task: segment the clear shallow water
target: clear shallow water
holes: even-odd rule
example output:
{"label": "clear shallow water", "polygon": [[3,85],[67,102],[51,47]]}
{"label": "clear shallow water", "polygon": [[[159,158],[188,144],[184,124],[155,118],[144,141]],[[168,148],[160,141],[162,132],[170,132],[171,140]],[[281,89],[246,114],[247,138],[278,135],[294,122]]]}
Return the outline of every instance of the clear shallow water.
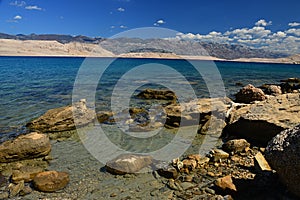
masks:
{"label": "clear shallow water", "polygon": [[[75,79],[80,66],[84,63],[84,58],[54,58],[32,57],[0,57],[0,141],[10,136],[21,133],[25,131],[24,125],[32,119],[38,117],[49,109],[70,104],[72,100],[72,92]],[[189,62],[182,60],[131,59],[118,59],[111,63],[101,78],[96,93],[96,106],[97,110],[108,110],[110,105],[110,98],[114,87],[119,79],[127,72],[137,66],[154,63],[169,66],[176,70],[188,80],[196,93],[197,97],[206,97],[210,96],[206,86],[202,77]],[[214,62],[221,74],[226,90],[227,96],[232,97],[242,86],[236,86],[237,82],[259,86],[265,83],[278,83],[281,79],[285,79],[291,77],[299,77],[300,73],[300,65],[271,64],[244,63],[224,62]],[[173,84],[183,85],[180,77],[176,77],[167,71],[161,70],[161,77],[156,75],[155,79],[162,79],[166,82]],[[98,58],[93,58],[86,63],[91,65],[91,74],[96,69],[105,67],[110,61],[110,59]],[[212,62],[202,61],[191,61],[195,67],[209,73]],[[140,79],[139,81],[146,85],[138,89],[139,90],[150,86],[161,87],[156,84],[154,85]],[[123,83],[124,90],[130,86],[130,79]],[[218,96],[218,93],[212,95]],[[210,77],[208,73],[206,77]]]}

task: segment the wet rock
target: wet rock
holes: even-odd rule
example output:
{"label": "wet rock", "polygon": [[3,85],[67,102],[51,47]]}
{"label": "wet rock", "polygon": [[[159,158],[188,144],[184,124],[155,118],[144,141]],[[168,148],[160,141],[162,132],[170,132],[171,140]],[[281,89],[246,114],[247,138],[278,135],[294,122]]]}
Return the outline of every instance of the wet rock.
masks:
{"label": "wet rock", "polygon": [[262,101],[266,99],[268,99],[267,98],[264,93],[261,89],[257,88],[250,84],[248,84],[248,85],[242,88],[236,95],[236,102],[241,103],[250,103],[256,101]]}
{"label": "wet rock", "polygon": [[172,166],[167,163],[163,164],[159,165],[161,166],[155,166],[159,168],[158,169],[157,171],[160,176],[170,179],[176,179],[178,176],[178,171]]}
{"label": "wet rock", "polygon": [[278,174],[281,180],[287,187],[289,191],[300,197],[300,125],[299,125],[291,129],[288,129],[283,131],[279,134],[274,137],[268,144],[265,154],[267,160],[271,166]]}
{"label": "wet rock", "polygon": [[35,158],[47,156],[51,150],[51,146],[50,141],[47,135],[38,133],[36,132],[32,132],[32,133],[24,135],[22,135],[13,140],[4,142],[0,146],[0,163],[3,163],[15,161]]}
{"label": "wet rock", "polygon": [[222,148],[226,151],[230,153],[232,152],[237,153],[245,151],[249,146],[250,148],[250,144],[244,139],[236,139],[234,140],[230,140],[228,141],[224,144],[223,144]]}
{"label": "wet rock", "polygon": [[250,142],[251,144],[261,146],[266,146],[268,142],[276,135],[285,129],[296,126],[300,121],[300,94],[282,94],[284,95],[274,96],[270,97],[268,100],[248,105],[238,109],[236,109],[231,112],[231,116],[228,124],[225,128],[223,133],[232,136],[239,138],[243,138]]}
{"label": "wet rock", "polygon": [[100,124],[101,123],[106,123],[110,124],[115,122],[114,117],[113,119],[114,113],[110,111],[105,111],[97,113],[97,118]]}
{"label": "wet rock", "polygon": [[300,79],[298,78],[287,78],[289,79],[280,80],[280,82],[291,83],[300,83]]}
{"label": "wet rock", "polygon": [[223,130],[226,125],[225,119],[220,119],[214,116],[211,116],[208,121],[206,121],[204,125],[198,130],[198,134],[199,133],[203,135],[221,135],[221,134]]}
{"label": "wet rock", "polygon": [[138,94],[137,97],[144,99],[148,99],[165,100],[176,100],[177,98],[174,92],[169,90],[158,90],[150,89],[146,89]]}
{"label": "wet rock", "polygon": [[[199,125],[203,126],[209,119],[211,121],[205,127],[221,127],[218,125],[224,123],[218,119],[224,119],[227,111],[232,101],[228,98],[203,98],[187,103],[183,103],[179,105],[177,104],[173,104],[165,107],[165,112],[167,116],[165,125],[167,128],[171,127],[186,126]],[[206,132],[209,128],[205,128]],[[214,134],[217,135],[217,133]]]}
{"label": "wet rock", "polygon": [[232,179],[231,175],[226,176],[221,178],[219,178],[215,181],[215,185],[219,188],[223,190],[224,190],[228,189],[233,191],[237,191],[236,187],[233,182]]}
{"label": "wet rock", "polygon": [[260,170],[265,171],[272,171],[272,170],[265,158],[262,154],[263,153],[259,152],[255,155],[255,160],[260,169]]}
{"label": "wet rock", "polygon": [[84,99],[79,102],[73,105],[52,109],[48,111],[43,115],[37,119],[34,120],[26,125],[29,129],[33,130],[37,130],[43,132],[59,132],[73,130],[79,127],[85,126],[86,125],[92,122],[95,118],[95,114],[93,110],[87,108],[86,103]]}
{"label": "wet rock", "polygon": [[44,171],[44,169],[40,167],[34,166],[26,166],[22,167],[18,170],[14,170],[11,178],[13,182],[15,182],[16,183],[21,181],[28,182],[32,181],[35,176],[39,173],[43,171]]}
{"label": "wet rock", "polygon": [[24,181],[20,181],[17,185],[11,184],[9,187],[9,191],[10,195],[8,196],[11,198],[16,196],[21,192],[19,191],[23,190],[24,186]]}
{"label": "wet rock", "polygon": [[45,171],[47,172],[42,172],[36,175],[34,179],[33,180],[34,187],[38,190],[44,192],[53,192],[59,190],[60,190],[66,187],[70,180],[69,178],[69,174],[65,172],[49,171]]}
{"label": "wet rock", "polygon": [[152,163],[153,159],[151,156],[140,155],[128,154],[123,154],[112,160],[106,163],[106,170],[111,173],[114,174],[122,175],[128,173],[136,173],[140,171],[142,169],[148,166]]}

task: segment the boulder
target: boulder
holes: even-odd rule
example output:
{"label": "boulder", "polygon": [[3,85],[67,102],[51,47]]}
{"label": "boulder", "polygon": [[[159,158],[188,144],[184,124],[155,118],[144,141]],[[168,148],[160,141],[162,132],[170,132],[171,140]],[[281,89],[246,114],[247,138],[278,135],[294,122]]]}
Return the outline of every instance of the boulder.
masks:
{"label": "boulder", "polygon": [[236,102],[241,103],[250,103],[256,101],[262,101],[266,99],[267,98],[265,94],[261,89],[257,88],[250,84],[248,84],[248,85],[242,88],[236,95]]}
{"label": "boulder", "polygon": [[265,94],[270,95],[277,96],[282,94],[282,91],[280,86],[274,85],[264,84],[266,85],[264,85],[260,87],[264,92]]}
{"label": "boulder", "polygon": [[[165,112],[167,116],[165,126],[169,128],[182,126],[201,125],[200,128],[209,121],[209,122],[203,130],[199,130],[199,132],[207,132],[209,126],[214,127],[219,127],[224,125],[223,121],[232,101],[228,98],[204,98],[194,101],[186,103],[176,104],[169,105],[165,107]],[[214,117],[211,119],[212,115]]]}
{"label": "boulder", "polygon": [[113,174],[122,175],[128,173],[136,173],[140,171],[142,169],[148,166],[152,163],[153,159],[151,156],[142,155],[128,154],[123,154],[119,156],[112,160],[107,162],[105,167],[107,171]]}
{"label": "boulder", "polygon": [[244,139],[237,139],[233,140],[230,140],[223,144],[222,148],[226,151],[230,153],[233,152],[233,153],[237,153],[245,151],[246,149],[250,147],[250,144]]}
{"label": "boulder", "polygon": [[69,174],[65,172],[49,171],[45,171],[47,172],[42,172],[37,174],[33,180],[34,187],[38,190],[44,192],[54,192],[58,190],[60,190],[66,187],[70,180],[69,178]]}
{"label": "boulder", "polygon": [[76,129],[76,127],[79,127],[84,126],[92,122],[95,118],[95,114],[93,110],[87,108],[86,103],[84,99],[79,102],[73,105],[52,109],[48,111],[43,115],[37,119],[34,120],[26,125],[29,129],[33,130],[37,130],[43,132],[56,132],[67,131]]}
{"label": "boulder", "polygon": [[299,91],[300,87],[300,79],[298,78],[287,78],[289,79],[281,80],[282,83],[280,85],[282,89],[282,93],[293,93],[295,91]]}
{"label": "boulder", "polygon": [[269,142],[265,152],[265,156],[270,165],[278,174],[281,180],[287,187],[289,191],[300,197],[300,125],[296,126],[296,127],[282,131],[281,133],[277,135]]}
{"label": "boulder", "polygon": [[296,126],[300,121],[300,94],[284,94],[277,96],[272,96],[267,100],[243,106],[243,107],[232,110],[231,115],[228,120],[228,124],[225,128],[223,132],[226,135],[233,136],[237,138],[244,138],[252,144],[266,146],[268,142],[276,135],[285,129]]}
{"label": "boulder", "polygon": [[43,157],[47,156],[49,154],[51,150],[51,146],[49,138],[47,135],[38,133],[36,132],[32,132],[32,133],[24,135],[22,135],[13,140],[4,142],[5,143],[0,144],[0,163],[4,163],[16,161],[36,158]]}
{"label": "boulder", "polygon": [[176,100],[177,98],[174,92],[169,90],[159,90],[151,89],[147,89],[142,91],[136,96],[143,99],[148,99],[165,100]]}

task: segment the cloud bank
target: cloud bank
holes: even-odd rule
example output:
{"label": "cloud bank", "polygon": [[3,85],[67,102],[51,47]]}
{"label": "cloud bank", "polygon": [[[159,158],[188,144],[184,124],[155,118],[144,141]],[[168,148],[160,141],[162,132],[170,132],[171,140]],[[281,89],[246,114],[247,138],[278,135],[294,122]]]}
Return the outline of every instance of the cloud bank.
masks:
{"label": "cloud bank", "polygon": [[186,33],[187,34],[181,33],[177,34],[176,39],[185,40],[193,40],[209,42],[221,43],[236,44],[240,44],[254,48],[258,48],[268,50],[282,52],[292,54],[300,53],[300,27],[298,28],[296,27],[300,25],[300,23],[296,22],[292,22],[288,24],[291,28],[285,30],[273,32],[265,27],[272,25],[272,21],[267,22],[266,20],[262,19],[255,23],[255,25],[251,28],[244,28],[236,29],[224,32],[224,33],[213,31],[208,34],[204,35],[200,34]]}

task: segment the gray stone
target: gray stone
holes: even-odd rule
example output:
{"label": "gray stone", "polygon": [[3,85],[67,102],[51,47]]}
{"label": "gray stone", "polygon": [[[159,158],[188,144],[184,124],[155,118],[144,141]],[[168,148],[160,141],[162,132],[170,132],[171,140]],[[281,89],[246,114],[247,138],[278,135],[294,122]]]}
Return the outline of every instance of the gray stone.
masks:
{"label": "gray stone", "polygon": [[152,163],[153,159],[151,156],[140,155],[130,154],[123,154],[112,160],[107,162],[105,167],[107,171],[113,174],[124,175],[122,174],[132,173],[136,173],[140,171],[142,169],[148,166]]}
{"label": "gray stone", "polygon": [[277,135],[269,142],[265,152],[265,156],[267,160],[271,166],[278,174],[281,180],[287,187],[289,191],[300,197],[300,125],[296,126],[296,127],[282,131],[281,133]]}

